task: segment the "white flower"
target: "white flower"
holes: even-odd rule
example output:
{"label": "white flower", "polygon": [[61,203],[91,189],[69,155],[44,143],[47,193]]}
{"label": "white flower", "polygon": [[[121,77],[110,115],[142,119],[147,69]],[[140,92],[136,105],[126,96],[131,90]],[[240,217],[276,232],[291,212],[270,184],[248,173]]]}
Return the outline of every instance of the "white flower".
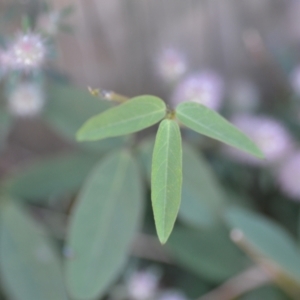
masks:
{"label": "white flower", "polygon": [[164,80],[168,82],[173,82],[179,79],[187,70],[187,60],[185,55],[176,49],[172,48],[165,48],[159,56],[156,64],[158,73],[160,77]]}
{"label": "white flower", "polygon": [[26,34],[20,34],[11,45],[8,49],[8,53],[11,63],[11,68],[20,70],[29,71],[34,70],[40,68],[43,64],[45,60],[46,54],[46,48],[43,40],[40,35],[32,33]]}
{"label": "white flower", "polygon": [[135,273],[134,273],[129,280],[128,285],[128,291],[131,298],[137,300],[145,300],[153,298],[157,290],[158,284],[158,277],[153,273],[149,271],[139,271]]}
{"label": "white flower", "polygon": [[187,299],[184,294],[180,291],[174,290],[168,290],[163,292],[159,295],[158,300],[187,300]]}
{"label": "white flower", "polygon": [[223,81],[221,77],[216,73],[210,70],[206,70],[189,76],[179,83],[175,90],[171,99],[171,102],[175,105],[185,101],[192,101],[200,103],[212,109],[217,110],[221,107],[222,102],[223,98]]}
{"label": "white flower", "polygon": [[36,115],[40,113],[44,105],[45,100],[43,91],[40,86],[33,83],[21,83],[12,90],[8,96],[8,108],[11,113],[16,116],[23,117],[31,117]]}
{"label": "white flower", "polygon": [[277,175],[277,179],[281,188],[283,191],[285,193],[292,198],[296,200],[300,201],[300,151],[299,151],[295,153],[284,162],[279,169]]}
{"label": "white flower", "polygon": [[293,148],[293,143],[289,134],[282,124],[274,119],[266,116],[238,115],[232,119],[232,123],[244,133],[261,149],[265,156],[265,160],[261,160],[229,146],[225,146],[225,152],[231,156],[235,160],[254,165],[261,165],[265,163],[278,163],[283,160],[286,156],[290,154]]}

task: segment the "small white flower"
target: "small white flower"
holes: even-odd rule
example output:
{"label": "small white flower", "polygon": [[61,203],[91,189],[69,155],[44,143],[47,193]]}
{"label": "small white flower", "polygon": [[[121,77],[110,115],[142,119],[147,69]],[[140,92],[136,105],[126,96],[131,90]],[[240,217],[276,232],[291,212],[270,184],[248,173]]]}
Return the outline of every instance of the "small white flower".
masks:
{"label": "small white flower", "polygon": [[232,119],[232,123],[244,133],[261,149],[265,156],[265,160],[260,160],[237,149],[225,145],[225,151],[229,156],[238,161],[255,165],[261,165],[265,163],[278,163],[284,159],[289,154],[290,154],[293,148],[293,143],[289,134],[282,124],[274,119],[266,116],[238,115]]}
{"label": "small white flower", "polygon": [[8,96],[8,108],[11,113],[16,116],[23,117],[31,117],[39,114],[43,108],[45,100],[43,91],[40,86],[33,83],[21,83],[12,90]]}
{"label": "small white flower", "polygon": [[212,109],[217,110],[221,107],[222,102],[223,98],[223,81],[221,77],[216,73],[210,70],[206,70],[189,76],[179,83],[175,90],[171,99],[171,102],[175,105],[185,101],[192,101],[200,103]]}
{"label": "small white flower", "polygon": [[43,40],[41,36],[37,34],[31,33],[26,34],[20,34],[11,45],[8,50],[9,58],[11,62],[11,68],[20,70],[29,71],[34,70],[40,68],[43,64],[45,60],[46,54],[46,48]]}
{"label": "small white flower", "polygon": [[176,49],[172,48],[165,48],[159,56],[156,64],[158,73],[160,77],[164,80],[168,82],[173,82],[177,80],[183,75],[186,73],[187,69],[187,60],[185,55]]}
{"label": "small white flower", "polygon": [[176,290],[168,290],[163,292],[159,295],[158,300],[187,300],[186,296],[180,291]]}
{"label": "small white flower", "polygon": [[129,280],[128,285],[128,292],[131,298],[137,300],[147,300],[153,298],[157,290],[158,286],[158,277],[153,273],[149,271],[139,271],[135,273],[134,273]]}
{"label": "small white flower", "polygon": [[300,202],[300,152],[298,151],[295,153],[284,162],[278,170],[277,179],[282,190],[285,194],[294,199]]}

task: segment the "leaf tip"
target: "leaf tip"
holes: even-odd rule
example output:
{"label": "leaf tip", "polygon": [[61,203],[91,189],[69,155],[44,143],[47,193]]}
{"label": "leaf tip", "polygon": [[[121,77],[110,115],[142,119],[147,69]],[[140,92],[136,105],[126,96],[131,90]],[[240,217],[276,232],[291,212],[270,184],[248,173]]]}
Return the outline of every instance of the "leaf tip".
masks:
{"label": "leaf tip", "polygon": [[173,230],[173,228],[171,231],[167,232],[162,232],[164,233],[157,231],[157,235],[160,243],[162,245],[166,244]]}
{"label": "leaf tip", "polygon": [[264,159],[265,157],[265,155],[261,149],[255,144],[254,145],[254,151],[252,152],[252,156],[253,155],[260,159]]}
{"label": "leaf tip", "polygon": [[81,127],[76,133],[76,141],[81,142],[88,140],[86,139],[84,131],[83,131]]}
{"label": "leaf tip", "polygon": [[162,245],[166,244],[167,240],[168,240],[169,236],[162,236],[158,235],[159,241],[161,245]]}

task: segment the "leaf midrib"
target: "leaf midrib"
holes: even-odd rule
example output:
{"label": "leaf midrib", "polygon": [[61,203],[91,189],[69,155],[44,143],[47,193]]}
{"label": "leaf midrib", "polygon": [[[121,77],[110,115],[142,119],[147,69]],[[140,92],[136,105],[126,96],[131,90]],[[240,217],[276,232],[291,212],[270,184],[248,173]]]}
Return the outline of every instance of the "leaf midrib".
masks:
{"label": "leaf midrib", "polygon": [[[99,128],[95,128],[95,129],[90,131],[92,135],[92,133],[96,133],[103,130],[108,130],[116,126],[119,126],[125,123],[125,124],[130,122],[145,118],[146,116],[149,117],[157,114],[157,115],[164,111],[164,109],[150,113],[141,115],[136,116],[136,117],[123,120],[106,125]],[[97,118],[96,116],[95,118]],[[91,121],[92,123],[92,120]]]}
{"label": "leaf midrib", "polygon": [[[213,137],[218,140],[222,142],[224,141],[220,140],[220,137],[222,138],[225,136],[216,131],[210,127],[205,126],[205,124],[201,123],[201,124],[196,122],[196,121],[184,113],[182,110],[181,115],[190,121],[194,124],[199,125],[203,127],[207,130],[212,132],[213,134],[217,135],[217,137]],[[245,147],[242,147],[243,151],[254,154],[252,153],[255,152],[257,155],[257,151],[252,151],[254,152],[247,150],[249,149],[245,149]],[[241,150],[240,144],[239,146],[238,143],[233,143],[231,138],[229,139],[230,141],[230,145],[234,145],[236,146],[238,145]],[[240,134],[244,134],[237,129],[237,128],[232,128],[235,130]],[[251,141],[247,141],[248,144],[253,148],[253,147],[252,143],[249,142]],[[228,142],[225,142],[225,143],[229,144]],[[229,124],[226,125],[230,125],[230,122]],[[204,135],[206,134],[201,133]],[[224,121],[226,121],[225,119]]]}

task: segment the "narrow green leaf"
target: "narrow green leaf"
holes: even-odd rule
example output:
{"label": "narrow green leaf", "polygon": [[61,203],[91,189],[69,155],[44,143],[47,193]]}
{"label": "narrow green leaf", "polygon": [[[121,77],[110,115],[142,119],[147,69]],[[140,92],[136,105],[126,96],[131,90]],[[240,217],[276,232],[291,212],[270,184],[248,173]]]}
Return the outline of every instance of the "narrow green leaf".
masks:
{"label": "narrow green leaf", "polygon": [[161,120],[166,115],[166,105],[162,100],[156,97],[146,95],[133,98],[118,106],[112,108],[104,112],[89,119],[80,129],[77,134],[77,139],[80,141],[90,141],[103,139],[109,137],[114,137],[136,132],[155,124]]}
{"label": "narrow green leaf", "polygon": [[300,283],[300,252],[295,242],[289,234],[282,228],[275,223],[262,216],[243,209],[232,207],[226,213],[226,219],[231,227],[241,230],[247,243],[246,245],[250,247],[249,251],[254,252],[255,256],[261,256],[275,262],[283,271]]}
{"label": "narrow green leaf", "polygon": [[245,294],[240,297],[239,296],[239,300],[256,300],[260,299],[267,300],[290,300],[290,298],[283,293],[275,284],[268,284],[270,285],[263,286],[258,288],[254,290],[252,290]]}
{"label": "narrow green leaf", "polygon": [[0,252],[0,264],[2,285],[10,299],[21,300],[31,300],[36,299],[51,300],[55,299],[60,300],[67,300],[67,297],[63,282],[63,277],[61,267],[61,261],[51,240],[47,238],[47,232],[38,224],[20,207],[10,201],[4,205],[1,209]]}
{"label": "narrow green leaf", "polygon": [[190,146],[184,142],[183,147],[183,174],[182,199],[179,214],[180,219],[191,225],[201,227],[211,225],[216,219],[217,213],[225,202],[225,195],[210,166],[200,154]]}
{"label": "narrow green leaf", "polygon": [[162,244],[166,243],[172,231],[179,210],[181,199],[182,177],[182,151],[180,130],[178,124],[173,120],[163,120],[160,124],[156,137],[152,162],[151,187],[151,191],[152,203],[156,228],[159,239]]}
{"label": "narrow green leaf", "polygon": [[[191,226],[200,227],[204,227],[212,225],[216,221],[217,212],[224,203],[225,197],[222,188],[215,177],[209,165],[201,155],[189,145],[183,142],[183,171],[182,194],[182,198],[178,216],[180,220]],[[143,167],[146,177],[150,183],[151,177],[152,156],[154,145],[154,139],[150,138],[143,141],[138,148],[138,157],[140,162]]]}
{"label": "narrow green leaf", "polygon": [[138,168],[135,162],[127,152],[117,152],[99,163],[88,178],[81,192],[76,206],[72,215],[67,245],[74,257],[67,260],[66,264],[67,284],[70,293],[74,299],[100,299],[119,274],[123,267],[130,249],[132,240],[137,231],[142,211],[142,185]]}
{"label": "narrow green leaf", "polygon": [[45,200],[52,196],[58,196],[70,192],[76,191],[80,186],[94,165],[97,158],[79,153],[71,153],[36,161],[29,165],[28,165],[17,172],[7,180],[9,194],[22,199],[31,200]]}
{"label": "narrow green leaf", "polygon": [[195,131],[199,133],[220,141],[234,147],[253,155],[259,158],[263,158],[264,156],[260,149],[244,134],[220,115],[216,112],[198,103],[194,102],[183,102],[177,106],[176,111],[176,115],[179,120],[186,126]]}
{"label": "narrow green leaf", "polygon": [[233,244],[229,238],[229,233],[223,225],[219,224],[216,224],[212,227],[204,228],[200,230],[182,227],[176,227],[167,244],[170,253],[177,263],[187,269],[200,276],[214,282],[221,282],[234,275],[240,272],[251,265],[251,261]]}

